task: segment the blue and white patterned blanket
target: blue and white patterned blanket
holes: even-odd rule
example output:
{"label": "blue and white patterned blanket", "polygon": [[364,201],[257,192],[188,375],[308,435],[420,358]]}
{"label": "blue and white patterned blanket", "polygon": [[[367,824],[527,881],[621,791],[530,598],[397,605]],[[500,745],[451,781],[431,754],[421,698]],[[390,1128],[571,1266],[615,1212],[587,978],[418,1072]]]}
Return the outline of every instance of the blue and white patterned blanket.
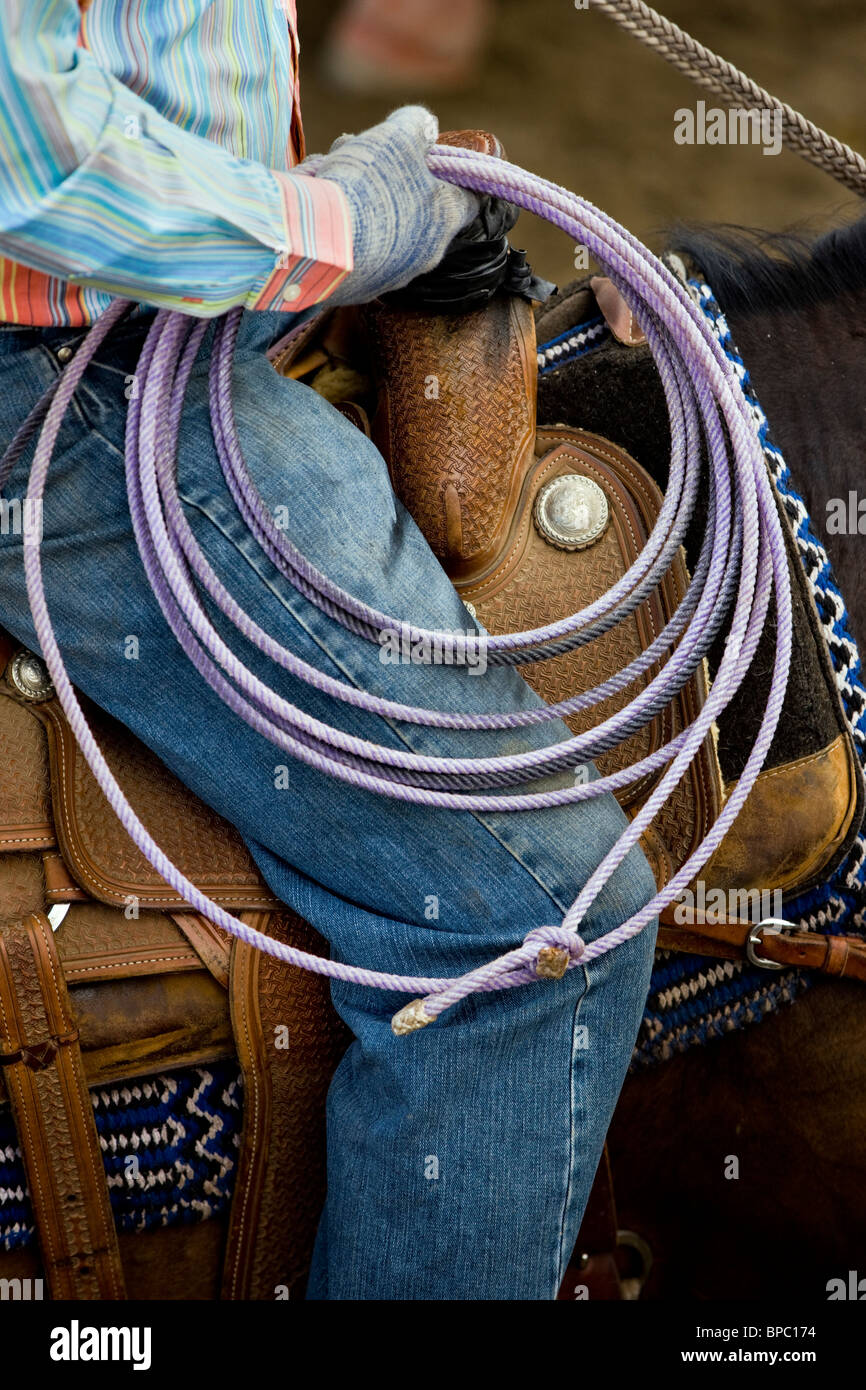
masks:
{"label": "blue and white patterned blanket", "polygon": [[[198,1067],[91,1089],[91,1096],[113,1212],[118,1231],[129,1232],[202,1221],[228,1210],[233,1190],[242,1114],[242,1089],[237,1063],[225,1061],[206,1068]],[[14,1123],[8,1105],[0,1108],[0,1252],[21,1249],[35,1240],[33,1215]]]}

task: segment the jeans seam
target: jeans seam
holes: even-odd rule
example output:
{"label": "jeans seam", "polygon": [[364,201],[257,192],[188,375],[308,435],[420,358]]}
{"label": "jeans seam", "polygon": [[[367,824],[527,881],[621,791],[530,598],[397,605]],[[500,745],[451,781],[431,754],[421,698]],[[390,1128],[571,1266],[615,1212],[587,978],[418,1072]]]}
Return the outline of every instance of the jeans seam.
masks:
{"label": "jeans seam", "polygon": [[123,462],[125,459],[125,453],[117,447],[117,445],[104,434],[98,425],[92,424],[90,418],[85,409],[80,403],[76,402],[77,407],[90,434],[95,436]]}
{"label": "jeans seam", "polygon": [[553,1295],[555,1299],[564,1278],[570,1252],[565,1251],[564,1242],[568,1219],[569,1208],[573,1192],[576,1159],[575,1146],[575,1127],[576,1105],[575,1099],[576,1039],[579,1017],[583,1003],[590,988],[590,977],[586,966],[581,966],[586,986],[576,1001],[572,1025],[571,1044],[569,1062],[569,1118],[567,1174],[561,1214],[558,1246],[556,1288]]}
{"label": "jeans seam", "polygon": [[[358,690],[362,688],[350,670],[346,669],[338,657],[330,651],[321,637],[310,629],[288,604],[269,578],[262,574],[222,524],[203,504],[193,501],[179,489],[178,495],[183,503],[197,512],[209,522],[235,550],[261,581],[266,584],[277,599],[329,659]],[[485,830],[538,885],[551,901],[556,909],[563,913],[567,910],[550,888],[524,860],[522,856],[498,834],[481,813],[467,812]],[[386,716],[380,716],[408,751],[415,751],[400,729]]]}

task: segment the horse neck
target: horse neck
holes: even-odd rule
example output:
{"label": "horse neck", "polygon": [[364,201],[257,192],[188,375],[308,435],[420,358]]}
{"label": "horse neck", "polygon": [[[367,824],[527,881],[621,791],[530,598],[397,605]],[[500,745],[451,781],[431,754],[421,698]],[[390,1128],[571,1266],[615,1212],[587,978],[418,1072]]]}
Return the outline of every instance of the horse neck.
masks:
{"label": "horse neck", "polygon": [[[754,390],[769,420],[772,437],[786,458],[795,486],[804,498],[816,531],[827,550],[847,602],[854,634],[862,650],[866,650],[866,474],[863,463],[866,444],[866,290],[820,304],[804,303],[803,309],[736,309],[726,313],[732,334],[751,376]],[[841,501],[845,503],[846,532],[837,532]]]}

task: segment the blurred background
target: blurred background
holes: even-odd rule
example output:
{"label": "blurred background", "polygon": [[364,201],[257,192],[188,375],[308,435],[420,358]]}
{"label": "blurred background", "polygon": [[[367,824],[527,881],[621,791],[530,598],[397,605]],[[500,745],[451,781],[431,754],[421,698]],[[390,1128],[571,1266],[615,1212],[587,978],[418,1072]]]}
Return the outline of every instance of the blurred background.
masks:
{"label": "blurred background", "polygon": [[[774,229],[805,222],[819,228],[857,214],[860,201],[791,153],[765,157],[760,146],[677,146],[673,140],[674,112],[706,95],[600,13],[576,9],[569,0],[297,0],[301,40],[301,96],[308,151],[324,151],[338,134],[371,126],[404,100],[421,101],[437,114],[441,129],[483,127],[503,140],[509,159],[590,199],[655,248],[662,245],[665,227],[678,219],[731,222]],[[866,150],[866,0],[664,0],[661,11],[778,96],[863,154]],[[524,213],[511,239],[527,249],[538,272],[563,284],[576,277],[568,238]]]}

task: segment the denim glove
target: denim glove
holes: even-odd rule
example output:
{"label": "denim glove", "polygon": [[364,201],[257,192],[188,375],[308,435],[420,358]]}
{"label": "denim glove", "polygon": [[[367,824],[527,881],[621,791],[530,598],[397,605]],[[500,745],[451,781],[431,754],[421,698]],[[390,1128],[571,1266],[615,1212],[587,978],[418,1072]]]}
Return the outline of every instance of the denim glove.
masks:
{"label": "denim glove", "polygon": [[456,234],[476,216],[480,203],[478,196],[434,177],[427,168],[426,155],[438,136],[437,119],[422,106],[403,106],[383,122],[360,135],[339,136],[327,156],[313,156],[300,167],[338,184],[348,199],[353,225],[354,269],[327,300],[330,305],[362,304],[403,286],[437,265]]}

